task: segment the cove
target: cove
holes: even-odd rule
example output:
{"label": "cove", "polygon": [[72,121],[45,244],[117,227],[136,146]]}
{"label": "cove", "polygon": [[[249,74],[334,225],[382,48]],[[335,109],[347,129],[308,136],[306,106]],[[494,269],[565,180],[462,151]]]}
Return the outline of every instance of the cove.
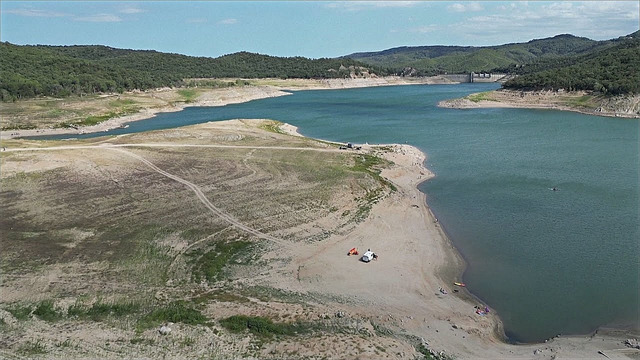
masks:
{"label": "cove", "polygon": [[[638,296],[640,267],[638,190],[639,158],[639,120],[600,117],[560,111],[515,109],[443,109],[436,106],[438,101],[496,88],[497,84],[462,84],[458,85],[422,85],[295,92],[291,95],[220,107],[188,108],[180,112],[160,114],[153,118],[132,123],[128,128],[111,130],[108,135],[153,130],[237,118],[269,118],[296,125],[305,136],[337,141],[361,143],[410,143],[428,154],[427,165],[437,176],[419,187],[427,195],[428,203],[469,265],[462,277],[472,293],[495,309],[503,320],[507,336],[514,342],[542,341],[557,334],[586,334],[601,326],[637,327],[640,305]],[[105,136],[101,134],[49,136],[48,139]]]}

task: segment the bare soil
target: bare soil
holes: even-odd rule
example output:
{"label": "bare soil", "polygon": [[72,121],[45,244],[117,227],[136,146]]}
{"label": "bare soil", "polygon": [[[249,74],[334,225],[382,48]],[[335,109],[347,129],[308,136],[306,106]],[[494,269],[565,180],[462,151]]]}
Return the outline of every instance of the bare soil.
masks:
{"label": "bare soil", "polygon": [[586,114],[614,117],[640,118],[640,95],[607,96],[580,91],[571,92],[557,91],[518,91],[501,89],[493,91],[472,94],[464,98],[441,101],[437,106],[452,108],[498,108],[502,107],[513,108],[549,109],[578,112]]}
{"label": "bare soil", "polygon": [[[7,151],[0,152],[2,275],[0,287],[0,355],[5,358],[107,358],[400,359],[423,358],[429,350],[439,358],[600,358],[599,350],[612,359],[638,356],[638,351],[622,344],[628,334],[597,333],[592,336],[554,338],[544,344],[505,345],[498,316],[476,316],[473,306],[481,304],[463,290],[455,294],[453,285],[465,265],[430,213],[417,184],[434,176],[422,166],[426,156],[412,146],[365,146],[359,151],[338,149],[337,145],[296,136],[295,128],[266,120],[234,120],[153,132],[79,141],[49,142],[6,140]],[[239,315],[271,320],[276,330],[250,328],[236,333],[222,325],[225,319]],[[366,264],[346,252],[353,247],[376,251],[379,259]],[[281,334],[274,331],[288,326],[298,330]],[[158,332],[164,323],[172,330],[168,335]]]}

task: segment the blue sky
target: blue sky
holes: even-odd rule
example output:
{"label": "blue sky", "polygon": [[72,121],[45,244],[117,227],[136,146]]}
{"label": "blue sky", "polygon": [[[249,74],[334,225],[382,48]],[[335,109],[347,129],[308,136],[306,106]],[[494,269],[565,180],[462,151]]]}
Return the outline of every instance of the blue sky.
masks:
{"label": "blue sky", "polygon": [[18,44],[46,44],[53,45],[98,44],[122,48],[147,49],[191,55],[215,57],[239,51],[247,51],[279,56],[334,57],[362,51],[375,51],[401,46],[440,45],[495,45],[513,42],[520,42],[566,33],[598,40],[614,38],[639,30],[639,1],[593,1],[581,2],[559,1],[478,1],[474,2],[456,1],[256,1],[182,1],[178,2],[60,1],[4,1],[0,2],[0,40]]}

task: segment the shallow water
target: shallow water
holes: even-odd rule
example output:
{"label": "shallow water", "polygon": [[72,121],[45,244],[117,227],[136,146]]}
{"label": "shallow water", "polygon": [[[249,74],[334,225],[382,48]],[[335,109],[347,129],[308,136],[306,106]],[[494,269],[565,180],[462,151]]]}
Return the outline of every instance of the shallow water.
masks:
{"label": "shallow water", "polygon": [[400,86],[342,90],[303,91],[287,96],[213,108],[188,108],[181,112],[161,114],[149,120],[132,123],[129,128],[113,130],[109,134],[127,133],[235,118],[271,118],[296,125],[307,136],[345,142],[408,143],[418,147],[428,154],[427,166],[438,175],[434,179],[421,185],[431,207],[468,263],[463,279],[474,294],[499,312],[510,340],[524,342],[539,341],[557,334],[587,333],[602,325],[638,327],[640,265],[638,192],[639,156],[639,120],[608,118],[548,110],[502,109],[481,109],[461,110],[436,108],[437,101],[495,88],[496,84],[463,84],[457,85]]}

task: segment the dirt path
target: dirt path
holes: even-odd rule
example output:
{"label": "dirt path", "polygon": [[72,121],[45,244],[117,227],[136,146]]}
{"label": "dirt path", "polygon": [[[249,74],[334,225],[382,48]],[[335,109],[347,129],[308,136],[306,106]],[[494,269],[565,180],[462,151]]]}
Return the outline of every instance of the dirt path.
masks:
{"label": "dirt path", "polygon": [[161,169],[148,160],[141,156],[123,149],[127,147],[166,148],[188,147],[250,149],[255,150],[259,149],[282,150],[309,151],[332,152],[338,152],[341,150],[335,149],[294,147],[276,146],[254,146],[232,145],[184,144],[169,144],[153,143],[131,144],[113,144],[103,143],[99,145],[77,145],[50,147],[38,148],[38,147],[2,149],[7,152],[46,151],[67,150],[90,149],[106,149],[120,152],[136,159],[144,163],[155,171],[173,180],[183,184],[193,191],[201,202],[212,212],[219,217],[237,228],[242,230],[259,238],[274,242],[285,248],[290,248],[290,244],[284,240],[277,238],[245,225],[227,213],[216,207],[204,194],[199,186],[186,180]]}
{"label": "dirt path", "polygon": [[283,247],[287,248],[291,244],[281,239],[279,239],[243,224],[229,214],[216,207],[205,195],[199,186],[186,180],[161,169],[143,157],[136,154],[120,148],[105,147],[108,149],[120,152],[136,159],[144,163],[155,171],[173,180],[183,184],[193,191],[201,202],[212,212],[219,217],[237,228],[242,230],[259,238],[271,241],[278,244]]}
{"label": "dirt path", "polygon": [[76,150],[74,149],[103,149],[129,147],[165,148],[177,147],[175,148],[186,147],[209,148],[253,149],[287,150],[306,151],[333,152],[339,152],[342,150],[330,148],[318,148],[275,146],[261,146],[239,145],[223,145],[201,144],[177,144],[155,143],[129,144],[114,144],[105,143],[98,145],[76,145],[49,147],[6,148],[2,151],[9,152],[34,151]]}

